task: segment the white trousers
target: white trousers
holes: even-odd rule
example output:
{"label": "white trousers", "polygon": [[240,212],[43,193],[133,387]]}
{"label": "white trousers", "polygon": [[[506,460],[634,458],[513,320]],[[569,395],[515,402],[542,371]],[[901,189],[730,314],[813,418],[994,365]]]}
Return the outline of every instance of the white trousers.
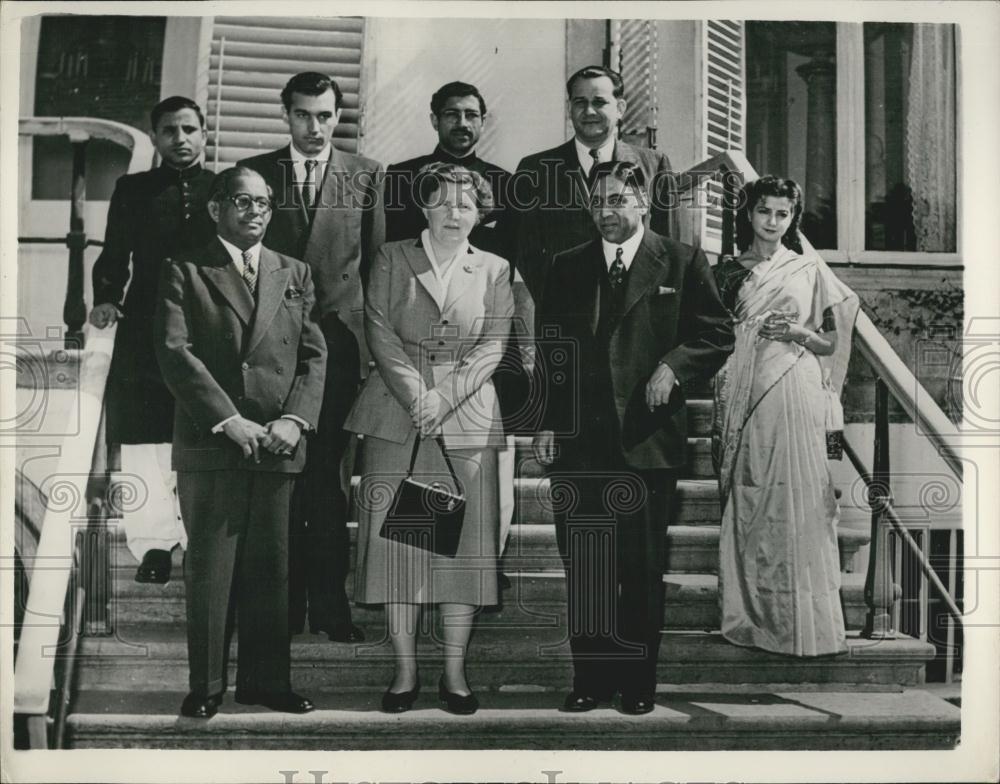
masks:
{"label": "white trousers", "polygon": [[121,472],[116,480],[127,485],[121,490],[122,522],[129,550],[139,562],[150,549],[172,550],[177,544],[186,549],[187,536],[183,526],[176,490],[176,474],[170,468],[171,444],[121,444]]}
{"label": "white trousers", "polygon": [[515,442],[514,436],[506,437],[507,444],[505,448],[498,450],[499,505],[500,509],[499,522],[499,540],[498,555],[503,555],[512,522],[514,511]]}

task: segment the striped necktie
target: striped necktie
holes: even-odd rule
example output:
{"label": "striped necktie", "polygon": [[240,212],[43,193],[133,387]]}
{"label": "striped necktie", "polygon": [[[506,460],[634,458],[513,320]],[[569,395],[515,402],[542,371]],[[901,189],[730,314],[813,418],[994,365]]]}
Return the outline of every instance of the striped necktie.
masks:
{"label": "striped necktie", "polygon": [[304,206],[309,210],[314,205],[316,194],[315,169],[318,163],[315,159],[306,159],[304,163],[305,167],[305,179],[302,185],[302,197]]}
{"label": "striped necktie", "polygon": [[253,256],[251,250],[247,249],[242,252],[243,266],[243,270],[242,277],[251,295],[255,295],[258,275],[253,260]]}

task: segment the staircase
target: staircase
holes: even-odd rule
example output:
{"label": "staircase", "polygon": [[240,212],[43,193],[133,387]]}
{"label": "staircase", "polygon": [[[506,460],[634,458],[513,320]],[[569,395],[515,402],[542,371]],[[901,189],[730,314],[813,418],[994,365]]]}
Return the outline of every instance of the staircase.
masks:
{"label": "staircase", "polygon": [[717,591],[719,504],[709,453],[711,400],[689,402],[689,470],[678,489],[678,507],[667,533],[666,606],[658,672],[657,708],[650,715],[633,717],[605,707],[583,715],[557,712],[572,679],[565,629],[565,587],[543,472],[531,456],[529,439],[517,440],[516,515],[503,564],[513,586],[505,593],[503,610],[480,613],[467,657],[468,677],[483,706],[473,717],[457,717],[439,710],[435,692],[441,659],[429,628],[420,641],[423,693],[410,713],[389,716],[378,711],[379,697],[391,678],[392,658],[381,610],[357,608],[354,620],[365,629],[369,641],[357,646],[329,643],[324,636],[301,634],[292,643],[292,687],[314,700],[318,710],[300,717],[235,704],[230,690],[219,714],[208,722],[177,717],[187,684],[182,565],[179,550],[174,553],[174,578],[166,587],[135,584],[136,563],[120,540],[111,554],[113,636],[83,638],[66,735],[70,748],[283,749],[467,749],[486,748],[632,750],[797,749],[925,749],[954,747],[960,734],[960,709],[920,688],[924,663],[934,655],[933,646],[908,637],[877,641],[862,639],[858,632],[865,618],[863,566],[854,560],[869,534],[843,528],[839,534],[849,652],[802,660],[729,645],[718,633]]}

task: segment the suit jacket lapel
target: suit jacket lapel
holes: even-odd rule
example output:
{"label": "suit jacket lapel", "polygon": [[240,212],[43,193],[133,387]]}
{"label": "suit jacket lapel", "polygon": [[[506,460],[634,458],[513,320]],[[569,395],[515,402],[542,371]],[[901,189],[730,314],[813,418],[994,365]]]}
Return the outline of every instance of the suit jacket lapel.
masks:
{"label": "suit jacket lapel", "polygon": [[257,309],[244,354],[249,355],[254,350],[268,330],[283,300],[287,286],[289,269],[281,267],[276,256],[265,247],[261,247],[257,287]]}
{"label": "suit jacket lapel", "polygon": [[406,243],[403,248],[404,255],[416,278],[438,310],[442,310],[440,297],[444,297],[444,292],[440,292],[440,284],[428,258],[418,240],[411,243]]}
{"label": "suit jacket lapel", "polygon": [[455,265],[450,278],[449,285],[444,297],[442,312],[446,311],[457,298],[467,289],[472,277],[480,271],[482,266],[482,256],[470,248],[471,252],[464,254],[464,258],[456,258],[453,263]]}
{"label": "suit jacket lapel", "polygon": [[581,277],[587,287],[581,293],[582,312],[586,316],[591,334],[596,335],[600,321],[601,309],[601,286],[602,276],[606,276],[606,268],[601,241],[598,239],[592,243],[591,250],[589,256],[588,268]]}
{"label": "suit jacket lapel", "polygon": [[253,317],[254,301],[246,285],[236,269],[227,251],[219,240],[215,239],[206,251],[211,255],[211,264],[200,267],[201,275],[212,284],[226,300],[241,320],[245,326],[249,325]]}
{"label": "suit jacket lapel", "polygon": [[633,260],[629,272],[622,315],[623,318],[638,301],[660,277],[664,267],[664,261],[658,257],[657,252],[650,244],[650,234],[647,230]]}

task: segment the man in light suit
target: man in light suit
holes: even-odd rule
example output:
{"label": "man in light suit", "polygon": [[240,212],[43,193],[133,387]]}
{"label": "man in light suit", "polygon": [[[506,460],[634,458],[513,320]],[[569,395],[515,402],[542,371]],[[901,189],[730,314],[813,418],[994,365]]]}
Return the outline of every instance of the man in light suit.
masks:
{"label": "man in light suit", "polygon": [[271,193],[261,177],[251,170],[237,167],[220,173],[213,184],[207,207],[217,226],[217,238],[203,248],[164,264],[154,322],[156,356],[167,386],[176,398],[172,454],[183,518],[189,541],[185,570],[190,692],[181,705],[182,716],[207,719],[216,713],[226,687],[229,611],[231,597],[238,613],[238,660],[236,701],[299,714],[314,709],[309,700],[291,692],[287,609],[288,515],[294,477],[306,460],[301,434],[318,422],[327,355],[321,332],[311,320],[315,294],[310,271],[304,263],[271,251],[260,244],[271,213]]}
{"label": "man in light suit", "polygon": [[365,344],[363,321],[364,287],[372,258],[384,240],[385,220],[381,202],[382,166],[376,161],[335,149],[331,140],[343,108],[343,94],[335,81],[317,72],[303,72],[292,77],[281,92],[283,114],[292,138],[289,146],[240,162],[260,173],[275,193],[277,204],[265,238],[268,247],[306,262],[311,268],[317,300],[315,317],[328,344],[328,368],[323,405],[317,434],[310,445],[310,459],[296,487],[292,511],[290,584],[290,628],[293,634],[303,631],[307,609],[310,632],[326,632],[332,642],[361,642],[364,638],[362,630],[353,624],[344,585],[349,567],[349,539],[346,525],[350,472],[350,436],[341,428],[368,368],[369,354]]}
{"label": "man in light suit", "polygon": [[508,233],[514,262],[537,305],[542,301],[549,267],[555,254],[599,237],[587,208],[587,178],[595,163],[611,161],[631,161],[643,170],[648,208],[645,223],[663,236],[675,234],[671,209],[673,188],[670,162],[664,153],[631,145],[617,139],[618,125],[626,109],[623,80],[617,72],[602,66],[588,66],[574,73],[567,82],[568,108],[574,131],[574,138],[555,148],[525,157],[519,164],[512,180],[513,198],[502,230]]}
{"label": "man in light suit", "polygon": [[[534,441],[535,457],[549,469],[553,498],[573,498],[573,507],[556,515],[557,538],[567,573],[569,633],[574,662],[574,683],[563,710],[574,712],[588,711],[620,692],[623,713],[638,714],[652,711],[664,604],[662,576],[665,563],[665,533],[679,470],[685,462],[686,414],[681,383],[714,374],[734,347],[732,321],[720,299],[704,253],[645,229],[643,220],[648,208],[643,167],[629,160],[597,164],[592,174],[591,217],[601,236],[554,259],[541,312],[541,328],[560,341],[539,341],[547,397],[542,427]],[[559,363],[556,353],[571,346],[572,364]]]}

